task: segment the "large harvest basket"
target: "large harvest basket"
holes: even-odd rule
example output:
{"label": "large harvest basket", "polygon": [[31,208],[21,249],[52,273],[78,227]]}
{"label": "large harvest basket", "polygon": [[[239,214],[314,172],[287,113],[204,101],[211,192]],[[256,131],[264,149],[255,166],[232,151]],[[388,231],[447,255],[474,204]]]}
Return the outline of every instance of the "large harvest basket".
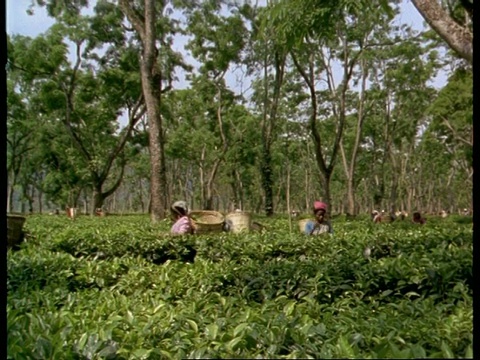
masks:
{"label": "large harvest basket", "polygon": [[248,232],[250,230],[251,224],[251,217],[249,213],[245,212],[234,212],[227,214],[225,217],[227,222],[229,222],[230,227],[230,231],[233,233],[238,233],[244,231]]}
{"label": "large harvest basket", "polygon": [[222,231],[225,219],[222,213],[216,211],[202,210],[196,210],[190,212],[190,216],[195,226],[197,234],[212,233],[217,233]]}
{"label": "large harvest basket", "polygon": [[24,237],[23,226],[25,222],[26,218],[24,216],[16,215],[7,215],[7,247],[12,247],[18,245],[22,242]]}
{"label": "large harvest basket", "polygon": [[305,233],[305,229],[306,225],[309,221],[315,221],[312,219],[302,219],[298,221],[298,223],[299,229],[301,233]]}

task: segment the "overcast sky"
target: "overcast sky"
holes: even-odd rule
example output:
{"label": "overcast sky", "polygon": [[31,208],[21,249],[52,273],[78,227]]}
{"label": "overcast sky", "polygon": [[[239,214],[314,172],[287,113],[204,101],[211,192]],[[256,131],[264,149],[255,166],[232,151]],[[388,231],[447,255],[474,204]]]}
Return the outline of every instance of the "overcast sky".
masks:
{"label": "overcast sky", "polygon": [[[27,36],[34,37],[46,31],[54,22],[52,18],[48,17],[44,8],[34,7],[35,14],[31,16],[26,13],[33,0],[6,0],[6,30],[8,34],[19,34]],[[404,0],[402,7],[403,11],[398,18],[398,25],[403,24],[409,25],[418,30],[425,28],[425,22],[413,5],[410,0]],[[236,92],[241,92],[240,85],[235,76],[231,76],[228,82],[231,87],[236,87]],[[440,75],[433,84],[438,88],[443,86],[446,81],[445,75]],[[182,52],[185,41],[179,38],[180,41],[174,45],[175,50]],[[195,61],[187,56],[186,61],[190,63]],[[181,80],[178,87],[185,87],[183,81]],[[241,76],[241,72],[237,76]]]}

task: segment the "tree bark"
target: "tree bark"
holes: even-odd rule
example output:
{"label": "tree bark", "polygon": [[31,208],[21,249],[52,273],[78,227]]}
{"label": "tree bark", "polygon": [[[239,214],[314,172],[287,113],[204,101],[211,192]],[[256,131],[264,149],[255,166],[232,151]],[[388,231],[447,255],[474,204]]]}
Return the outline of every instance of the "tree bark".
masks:
{"label": "tree bark", "polygon": [[368,73],[364,61],[361,61],[362,77],[362,81],[361,90],[358,103],[357,122],[355,138],[350,161],[350,165],[348,165],[342,142],[340,145],[340,151],[341,153],[347,180],[347,190],[348,212],[351,215],[356,215],[355,186],[355,178],[354,178],[357,160],[357,158],[361,140],[361,135],[365,116],[364,111],[366,84]]}
{"label": "tree bark", "polygon": [[440,5],[437,0],[412,0],[413,4],[425,20],[432,28],[448,45],[455,52],[461,57],[466,60],[471,64],[473,64],[473,34],[468,28],[463,27],[453,20],[445,10]]}
{"label": "tree bark", "polygon": [[263,105],[264,107],[262,123],[262,153],[261,166],[262,186],[264,191],[265,201],[265,212],[268,217],[274,214],[272,166],[271,146],[273,142],[273,133],[276,121],[281,87],[283,80],[285,60],[285,56],[276,51],[274,53],[275,81],[274,79],[273,99],[272,103],[269,102],[268,83],[268,55],[266,52],[264,60],[264,101]]}
{"label": "tree bark", "polygon": [[139,36],[143,47],[140,62],[140,67],[143,93],[147,110],[147,114],[149,130],[149,143],[151,170],[151,204],[150,213],[151,221],[155,223],[161,220],[165,217],[166,181],[166,169],[164,147],[164,135],[162,125],[162,119],[160,111],[160,105],[162,88],[161,75],[156,68],[156,63],[158,52],[156,45],[156,28],[155,24],[158,14],[155,6],[156,0],[146,0],[144,3],[144,15],[142,18],[132,7],[131,2],[124,0],[120,0],[119,4],[122,11],[127,17],[132,24]]}

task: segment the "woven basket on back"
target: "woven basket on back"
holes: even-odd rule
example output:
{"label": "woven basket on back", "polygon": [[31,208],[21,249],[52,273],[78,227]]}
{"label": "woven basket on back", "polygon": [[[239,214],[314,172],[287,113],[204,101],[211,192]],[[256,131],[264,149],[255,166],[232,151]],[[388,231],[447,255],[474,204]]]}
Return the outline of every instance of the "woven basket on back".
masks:
{"label": "woven basket on back", "polygon": [[16,215],[7,215],[7,247],[11,247],[17,245],[22,242],[24,233],[23,232],[23,226],[25,222],[26,218],[24,216]]}
{"label": "woven basket on back", "polygon": [[299,229],[301,233],[304,233],[305,231],[306,224],[310,221],[315,221],[312,219],[302,219],[298,221]]}
{"label": "woven basket on back", "polygon": [[225,216],[226,220],[230,222],[230,231],[233,233],[238,233],[244,231],[248,232],[250,230],[251,224],[251,217],[249,213],[245,212],[231,212]]}
{"label": "woven basket on back", "polygon": [[196,228],[196,234],[211,233],[215,233],[223,231],[224,217],[222,213],[216,211],[202,210],[195,210],[190,212],[190,216]]}

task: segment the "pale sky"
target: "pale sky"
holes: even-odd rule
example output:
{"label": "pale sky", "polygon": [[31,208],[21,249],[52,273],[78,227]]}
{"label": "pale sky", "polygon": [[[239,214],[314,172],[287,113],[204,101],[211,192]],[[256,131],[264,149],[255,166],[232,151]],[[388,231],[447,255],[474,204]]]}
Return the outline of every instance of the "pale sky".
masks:
{"label": "pale sky", "polygon": [[[35,15],[30,17],[26,12],[33,0],[6,0],[6,29],[8,34],[20,34],[33,37],[45,31],[54,23],[52,19],[48,17],[44,8],[34,7]],[[403,12],[399,18],[400,22],[411,26],[418,30],[422,29],[424,27],[424,23],[423,19],[413,5],[410,0],[403,0]]]}
{"label": "pale sky", "polygon": [[[34,7],[34,16],[29,16],[26,12],[33,0],[6,0],[6,30],[8,34],[19,34],[27,36],[34,37],[46,31],[54,22],[52,18],[48,17],[44,8]],[[422,30],[426,25],[421,16],[412,4],[410,0],[404,0],[402,5],[403,11],[398,18],[398,25],[403,24],[410,25],[416,30]],[[446,75],[441,75],[434,81],[434,86],[438,88],[443,86],[446,81]],[[174,48],[178,51],[182,50],[186,40],[179,39],[178,43],[174,44]],[[231,87],[237,87],[237,92],[239,90],[235,80],[235,76],[232,76],[228,82]],[[186,61],[193,64],[195,61],[191,58],[187,56]],[[185,87],[180,80],[179,87]]]}

